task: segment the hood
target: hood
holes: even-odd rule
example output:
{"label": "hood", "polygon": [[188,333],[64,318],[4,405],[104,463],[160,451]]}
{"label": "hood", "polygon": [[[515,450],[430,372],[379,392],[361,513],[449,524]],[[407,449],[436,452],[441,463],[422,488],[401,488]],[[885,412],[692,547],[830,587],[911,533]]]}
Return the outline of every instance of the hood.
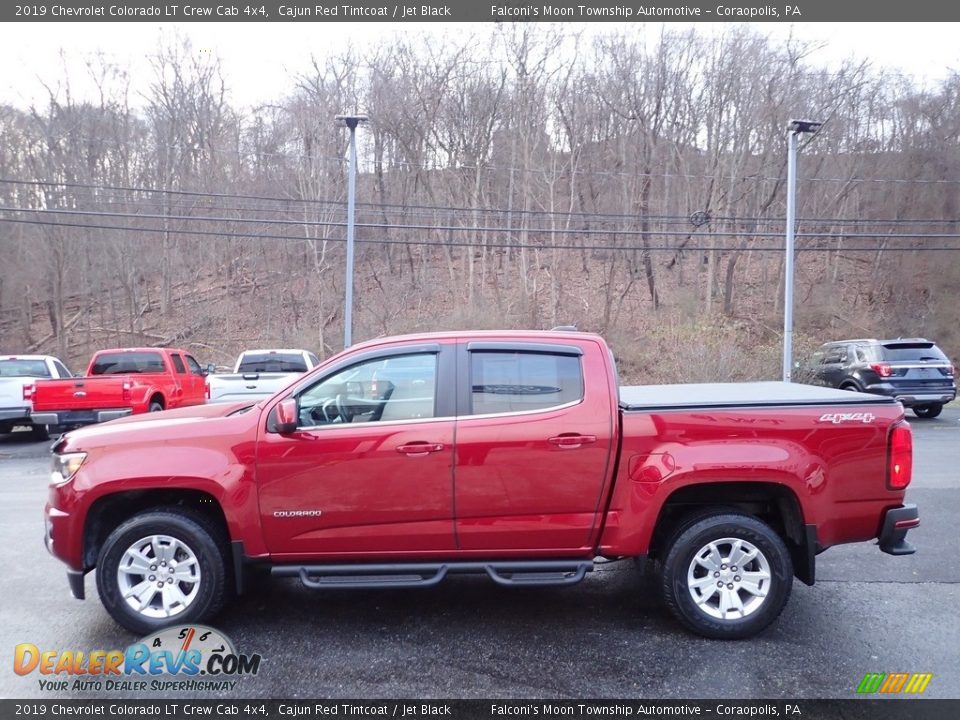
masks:
{"label": "hood", "polygon": [[54,446],[54,452],[78,450],[136,440],[147,435],[153,437],[159,434],[169,437],[178,432],[191,435],[197,432],[196,424],[220,418],[225,418],[245,408],[251,408],[255,404],[248,401],[199,405],[158,412],[132,415],[105,423],[91,425],[66,433]]}

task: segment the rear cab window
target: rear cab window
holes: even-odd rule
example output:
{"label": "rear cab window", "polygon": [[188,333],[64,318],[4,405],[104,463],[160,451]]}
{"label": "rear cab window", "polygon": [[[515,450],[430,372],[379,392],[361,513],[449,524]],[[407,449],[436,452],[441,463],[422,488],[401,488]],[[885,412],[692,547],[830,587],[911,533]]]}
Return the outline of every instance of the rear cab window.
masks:
{"label": "rear cab window", "polygon": [[41,359],[29,359],[5,358],[0,361],[0,377],[48,378],[50,378],[51,374],[45,361]]}
{"label": "rear cab window", "polygon": [[243,355],[237,373],[304,373],[308,370],[303,355],[290,353],[249,353]]}
{"label": "rear cab window", "polygon": [[164,373],[165,369],[162,354],[158,352],[121,352],[113,353],[109,352],[97,355],[90,370],[91,375],[137,374],[142,373]]}

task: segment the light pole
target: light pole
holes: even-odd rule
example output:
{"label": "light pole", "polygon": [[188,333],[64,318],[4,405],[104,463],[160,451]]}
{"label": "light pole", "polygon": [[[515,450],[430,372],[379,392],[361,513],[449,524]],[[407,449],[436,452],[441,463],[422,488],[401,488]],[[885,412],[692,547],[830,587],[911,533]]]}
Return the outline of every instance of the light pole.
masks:
{"label": "light pole", "polygon": [[787,199],[786,216],[786,232],[784,278],[784,330],[783,353],[783,382],[791,382],[792,374],[794,271],[796,211],[797,142],[799,135],[806,133],[813,134],[819,131],[823,123],[814,121],[798,120],[790,120],[787,125],[788,135]]}
{"label": "light pole", "polygon": [[344,348],[348,348],[352,343],[352,314],[353,296],[355,209],[355,196],[357,156],[356,149],[356,129],[359,124],[368,121],[367,115],[337,115],[335,118],[338,124],[346,126],[350,132],[350,158],[349,162],[347,224],[345,297],[344,320]]}

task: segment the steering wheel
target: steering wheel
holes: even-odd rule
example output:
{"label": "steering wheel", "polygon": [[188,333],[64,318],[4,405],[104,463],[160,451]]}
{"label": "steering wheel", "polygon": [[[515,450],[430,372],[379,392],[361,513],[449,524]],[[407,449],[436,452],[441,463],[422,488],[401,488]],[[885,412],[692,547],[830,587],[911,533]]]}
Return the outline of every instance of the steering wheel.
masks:
{"label": "steering wheel", "polygon": [[346,406],[343,401],[344,396],[341,394],[337,394],[335,398],[336,406],[338,414],[342,423],[347,423],[352,421],[352,416],[348,411]]}
{"label": "steering wheel", "polygon": [[[328,410],[332,404],[336,403],[336,401],[333,397],[324,401],[320,409],[321,409],[324,419],[327,424],[333,422],[328,411]],[[339,409],[339,403],[338,405],[338,411]]]}

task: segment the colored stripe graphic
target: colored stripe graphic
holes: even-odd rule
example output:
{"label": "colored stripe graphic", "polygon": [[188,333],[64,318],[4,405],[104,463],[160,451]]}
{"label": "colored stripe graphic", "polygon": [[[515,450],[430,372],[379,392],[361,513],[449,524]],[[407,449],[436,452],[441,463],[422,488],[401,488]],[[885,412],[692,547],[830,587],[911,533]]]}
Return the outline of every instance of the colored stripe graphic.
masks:
{"label": "colored stripe graphic", "polygon": [[901,693],[918,694],[923,693],[933,677],[932,673],[866,673],[855,691],[860,694],[870,694],[875,693],[894,694]]}
{"label": "colored stripe graphic", "polygon": [[905,684],[910,674],[908,673],[890,673],[878,692],[883,693],[887,693],[891,694],[900,692]]}
{"label": "colored stripe graphic", "polygon": [[932,678],[932,673],[914,673],[903,692],[908,693],[923,693]]}
{"label": "colored stripe graphic", "polygon": [[878,673],[867,673],[857,688],[856,693],[873,693],[877,692],[884,680],[886,674]]}

